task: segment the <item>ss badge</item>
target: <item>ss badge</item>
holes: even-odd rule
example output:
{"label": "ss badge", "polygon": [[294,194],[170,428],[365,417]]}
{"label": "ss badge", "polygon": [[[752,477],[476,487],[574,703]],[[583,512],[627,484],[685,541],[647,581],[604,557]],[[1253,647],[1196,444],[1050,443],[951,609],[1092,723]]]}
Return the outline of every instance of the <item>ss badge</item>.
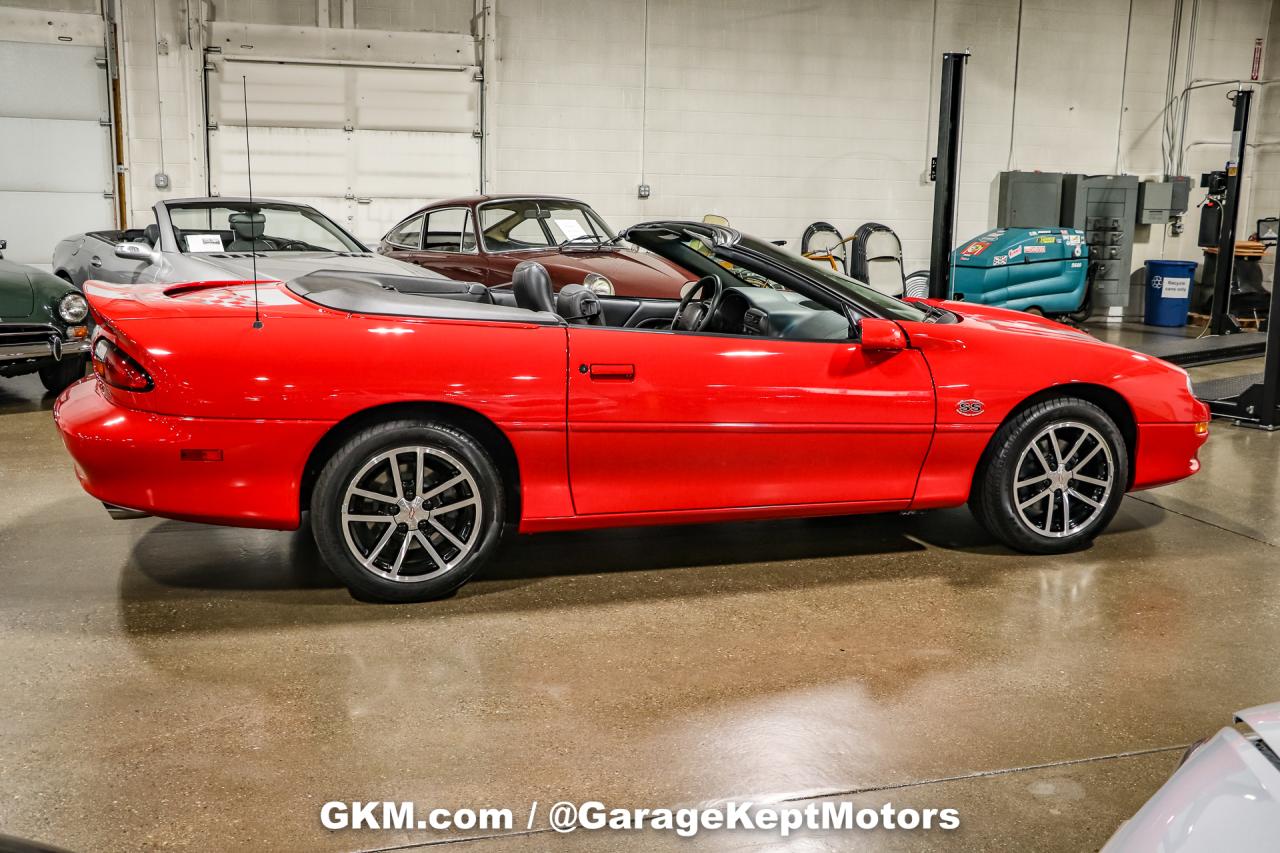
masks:
{"label": "ss badge", "polygon": [[981,414],[984,410],[984,406],[981,401],[974,399],[960,400],[956,405],[956,409],[959,414],[966,416],[976,416]]}

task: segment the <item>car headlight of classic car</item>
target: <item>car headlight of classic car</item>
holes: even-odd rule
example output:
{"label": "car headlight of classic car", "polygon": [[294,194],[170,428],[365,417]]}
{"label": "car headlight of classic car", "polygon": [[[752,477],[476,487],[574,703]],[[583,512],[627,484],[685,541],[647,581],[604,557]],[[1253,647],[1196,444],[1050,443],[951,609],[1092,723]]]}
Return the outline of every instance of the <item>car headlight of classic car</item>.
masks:
{"label": "car headlight of classic car", "polygon": [[606,276],[596,273],[588,273],[584,278],[584,285],[598,295],[603,296],[612,296],[616,293],[612,283]]}
{"label": "car headlight of classic car", "polygon": [[66,323],[75,324],[82,322],[88,314],[88,305],[86,299],[79,293],[68,293],[58,303],[58,314]]}

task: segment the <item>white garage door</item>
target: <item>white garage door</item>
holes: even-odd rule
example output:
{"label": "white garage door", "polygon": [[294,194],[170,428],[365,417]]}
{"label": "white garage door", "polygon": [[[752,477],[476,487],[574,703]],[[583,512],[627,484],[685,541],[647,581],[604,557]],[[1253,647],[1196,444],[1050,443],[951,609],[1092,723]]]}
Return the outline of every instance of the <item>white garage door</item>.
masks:
{"label": "white garage door", "polygon": [[55,242],[73,233],[110,227],[115,221],[114,201],[109,195],[112,185],[110,114],[105,70],[96,63],[103,49],[87,46],[0,41],[0,195],[0,238],[9,241],[5,259],[48,267]]}
{"label": "white garage door", "polygon": [[376,243],[390,227],[427,201],[477,193],[480,179],[479,117],[479,88],[474,69],[450,70],[251,61],[213,55],[209,79],[209,147],[211,188],[215,195],[240,196],[247,194],[243,85],[247,85],[254,196],[300,201],[317,207],[367,243]]}

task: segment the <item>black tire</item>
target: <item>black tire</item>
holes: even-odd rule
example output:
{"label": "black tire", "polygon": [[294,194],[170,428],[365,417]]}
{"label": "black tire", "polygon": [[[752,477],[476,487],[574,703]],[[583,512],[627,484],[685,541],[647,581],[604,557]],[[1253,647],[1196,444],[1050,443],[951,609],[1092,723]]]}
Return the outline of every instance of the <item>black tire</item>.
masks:
{"label": "black tire", "polygon": [[59,394],[74,382],[86,375],[87,359],[82,356],[76,356],[51,363],[40,368],[38,372],[40,380],[48,392],[55,394]]}
{"label": "black tire", "polygon": [[[401,419],[369,426],[349,438],[329,459],[316,482],[311,502],[311,527],[320,552],[326,563],[358,599],[391,602],[413,602],[446,597],[477,573],[498,549],[504,528],[505,490],[501,475],[485,448],[465,431],[445,422]],[[366,519],[387,514],[389,521],[344,521],[344,512]],[[434,511],[474,500],[479,502],[437,517]],[[400,484],[390,481],[393,457]],[[393,490],[414,501],[397,503]],[[420,457],[423,470],[420,482],[416,471]],[[450,530],[451,541],[438,527]],[[364,496],[371,492],[381,496],[375,499]],[[447,483],[462,480],[440,492]]]}
{"label": "black tire", "polygon": [[[1125,443],[1117,425],[1097,406],[1080,398],[1062,397],[1035,404],[1012,418],[996,432],[977,470],[969,506],[984,528],[1002,542],[1017,551],[1040,554],[1064,553],[1084,547],[1110,523],[1118,509],[1128,482],[1129,462]],[[1044,487],[1050,490],[1048,496],[1031,503]],[[1107,489],[1094,484],[1109,480]],[[1105,447],[1094,452],[1094,444]],[[1059,451],[1052,450],[1056,440]]]}

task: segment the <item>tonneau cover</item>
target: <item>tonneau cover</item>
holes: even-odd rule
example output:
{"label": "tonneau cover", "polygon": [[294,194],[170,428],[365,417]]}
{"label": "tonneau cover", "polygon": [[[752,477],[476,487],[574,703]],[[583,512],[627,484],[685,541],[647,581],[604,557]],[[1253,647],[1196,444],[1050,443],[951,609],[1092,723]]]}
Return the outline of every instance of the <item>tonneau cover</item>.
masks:
{"label": "tonneau cover", "polygon": [[289,281],[285,286],[294,294],[317,305],[349,313],[449,319],[457,319],[549,325],[562,325],[564,321],[555,314],[493,304],[489,301],[487,288],[471,283],[384,274],[319,270]]}

